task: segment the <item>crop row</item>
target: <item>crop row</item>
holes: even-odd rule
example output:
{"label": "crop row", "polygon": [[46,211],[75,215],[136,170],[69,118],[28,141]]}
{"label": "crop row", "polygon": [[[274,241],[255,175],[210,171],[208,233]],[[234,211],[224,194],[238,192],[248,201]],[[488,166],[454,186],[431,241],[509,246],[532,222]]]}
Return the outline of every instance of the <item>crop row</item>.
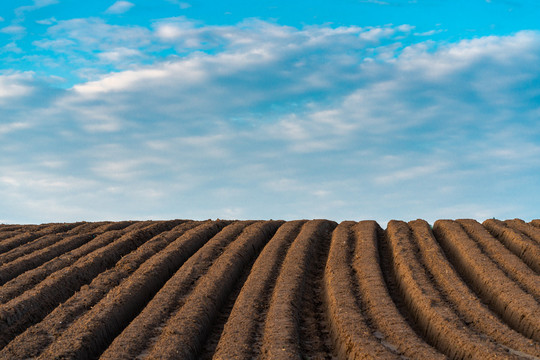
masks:
{"label": "crop row", "polygon": [[305,358],[380,359],[439,359],[447,358],[540,359],[540,221],[525,222],[518,219],[503,221],[491,219],[481,223],[465,220],[439,220],[431,226],[425,221],[390,221],[384,230],[374,221],[336,223],[328,220],[269,221],[183,220],[161,221],[138,221],[29,225],[0,225],[0,358],[71,359],[301,359]]}

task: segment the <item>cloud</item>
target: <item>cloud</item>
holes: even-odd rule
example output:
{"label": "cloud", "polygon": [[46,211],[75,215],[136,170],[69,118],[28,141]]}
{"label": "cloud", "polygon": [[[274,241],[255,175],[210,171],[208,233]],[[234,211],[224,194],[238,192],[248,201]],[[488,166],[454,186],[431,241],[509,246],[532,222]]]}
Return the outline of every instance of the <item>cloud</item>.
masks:
{"label": "cloud", "polygon": [[57,22],[57,21],[55,17],[51,17],[51,18],[44,19],[36,21],[37,24],[44,25],[52,25]]}
{"label": "cloud", "polygon": [[148,158],[142,158],[126,160],[124,159],[117,161],[107,159],[96,164],[91,170],[99,177],[123,182],[128,181],[132,181],[140,177],[146,173],[149,166],[162,164],[167,161],[156,157],[157,158],[146,157]]}
{"label": "cloud", "polygon": [[377,41],[382,38],[386,38],[392,35],[393,35],[395,30],[391,28],[383,28],[377,27],[362,33],[360,36],[363,39],[370,41]]}
{"label": "cloud", "polygon": [[[99,19],[79,19],[55,22],[35,45],[47,51],[63,52],[73,61],[99,74],[62,91],[33,73],[7,73],[0,75],[0,95],[2,124],[0,196],[12,205],[14,215],[0,213],[0,218],[44,218],[38,210],[57,202],[56,219],[72,219],[75,213],[102,219],[123,213],[123,217],[197,217],[220,216],[274,218],[376,218],[435,217],[485,215],[490,206],[497,217],[509,213],[496,203],[513,202],[514,217],[540,198],[515,194],[508,179],[535,195],[534,178],[538,172],[540,99],[539,84],[540,33],[525,31],[507,36],[491,36],[448,43],[426,41],[407,46],[401,44],[402,36],[414,37],[412,26],[350,27],[310,26],[297,28],[251,19],[235,25],[209,26],[184,18],[156,20],[150,28],[111,25]],[[131,67],[106,71],[104,64],[131,61]],[[72,185],[63,194],[58,193],[66,181]],[[478,199],[479,206],[466,199]],[[161,56],[163,50],[174,55]]]}
{"label": "cloud", "polygon": [[374,181],[379,184],[399,183],[401,184],[405,181],[416,180],[422,177],[431,176],[435,174],[440,173],[444,168],[444,164],[440,163],[435,164],[407,167],[407,168],[395,171],[389,173],[375,178]]}
{"label": "cloud", "polygon": [[158,37],[164,40],[174,40],[180,38],[182,34],[182,29],[178,26],[176,26],[168,24],[163,24],[158,27],[156,33]]}
{"label": "cloud", "polygon": [[56,4],[60,3],[59,2],[58,0],[33,0],[33,4],[32,5],[22,6],[15,9],[14,11],[16,15],[18,23],[19,22],[25,19],[24,18],[25,13],[34,11],[39,9],[45,7]]}
{"label": "cloud", "polygon": [[[28,223],[45,222],[51,219],[85,219],[92,210],[72,203],[73,200],[82,203],[89,198],[82,192],[95,187],[94,181],[92,181],[74,176],[67,176],[61,173],[54,173],[33,169],[26,169],[21,166],[0,164],[1,173],[0,178],[0,191],[4,204],[9,204],[9,211],[2,214],[6,218],[5,222],[18,223]],[[72,201],[68,200],[67,196],[72,196]],[[48,209],[45,214],[42,209]],[[95,211],[93,216],[99,215]]]}
{"label": "cloud", "polygon": [[77,44],[73,41],[68,39],[56,39],[52,40],[44,40],[36,41],[32,44],[40,48],[56,51],[61,52],[67,50],[68,48],[72,48]]}
{"label": "cloud", "polygon": [[0,136],[4,135],[17,130],[26,129],[30,127],[31,126],[27,123],[23,122],[13,122],[15,123],[1,124],[0,125]]}
{"label": "cloud", "polygon": [[119,46],[128,47],[147,46],[150,42],[150,32],[145,28],[137,26],[123,26],[107,24],[103,19],[97,18],[80,19],[62,20],[47,29],[47,37],[53,40],[66,39],[76,42],[79,46],[78,50],[89,53],[97,50],[101,50]]}
{"label": "cloud", "polygon": [[0,29],[0,32],[3,33],[11,35],[20,35],[25,33],[26,32],[26,28],[22,26],[18,25],[10,25]]}
{"label": "cloud", "polygon": [[13,41],[5,45],[1,48],[0,52],[8,52],[19,54],[23,52],[23,50],[22,49],[18,47],[17,43]]}
{"label": "cloud", "polygon": [[102,52],[97,55],[101,60],[113,63],[124,62],[129,59],[145,57],[140,51],[134,49],[119,47],[120,48],[115,48],[108,51]]}
{"label": "cloud", "polygon": [[[361,62],[362,56],[374,48],[362,35],[371,33],[374,29],[313,27],[302,30],[260,22],[245,23],[238,27],[200,27],[183,19],[161,21],[156,28],[157,34],[163,26],[184,26],[182,43],[191,38],[212,39],[225,50],[215,53],[194,53],[189,56],[107,75],[100,79],[76,85],[60,105],[82,116],[76,116],[88,131],[120,131],[130,124],[144,125],[146,118],[157,116],[164,122],[189,124],[199,122],[203,128],[210,124],[222,124],[228,127],[238,126],[230,119],[240,119],[239,124],[251,124],[261,113],[266,119],[261,128],[267,133],[289,145],[288,150],[305,153],[344,148],[360,134],[393,134],[403,130],[423,128],[435,120],[452,129],[458,129],[465,124],[484,124],[489,115],[493,121],[505,121],[510,115],[504,110],[515,104],[535,103],[535,87],[515,91],[524,81],[531,82],[538,77],[534,65],[538,58],[539,40],[536,32],[522,32],[506,37],[486,37],[435,47],[429,42],[395,49],[375,62]],[[141,52],[127,48],[114,48],[98,55],[104,61],[114,61],[129,57],[139,57]],[[399,30],[397,26],[384,31],[386,37],[392,37]],[[527,120],[535,114],[534,107],[525,111]],[[344,48],[357,49],[358,53],[342,54]],[[305,102],[313,96],[321,97],[317,103]],[[145,117],[146,109],[152,109],[154,113]],[[131,36],[124,36],[128,43]]]}
{"label": "cloud", "polygon": [[13,98],[22,97],[31,93],[33,89],[27,82],[28,80],[32,78],[32,73],[29,72],[25,73],[19,73],[4,75],[0,75],[0,103],[7,101]]}
{"label": "cloud", "polygon": [[132,3],[127,1],[116,1],[115,3],[108,8],[105,12],[105,13],[110,14],[122,14],[130,10],[135,4]]}
{"label": "cloud", "polygon": [[[139,26],[123,26],[107,24],[102,18],[86,18],[57,21],[47,28],[46,35],[36,40],[32,44],[40,50],[53,51],[56,55],[53,62],[56,67],[62,67],[67,72],[71,72],[69,82],[76,82],[83,78],[92,77],[115,69],[122,70],[128,68],[134,64],[139,64],[153,56],[146,50],[150,48],[154,50],[158,47],[152,44],[152,34],[150,30]],[[43,57],[39,63],[43,63],[50,54],[37,55]]]}
{"label": "cloud", "polygon": [[442,29],[436,29],[438,30],[433,29],[428,31],[418,33],[414,33],[415,36],[419,36],[424,37],[430,36],[446,31]]}
{"label": "cloud", "polygon": [[[158,63],[162,52],[176,51],[176,56],[197,55],[197,50],[229,57],[230,61],[241,52],[253,57],[284,50],[285,57],[296,52],[301,55],[303,51],[320,51],[325,46],[329,48],[329,53],[338,55],[331,61],[355,63],[365,50],[382,52],[384,45],[376,49],[366,46],[369,44],[386,45],[395,37],[407,36],[412,27],[407,25],[362,28],[353,26],[335,28],[311,26],[301,30],[252,19],[244,21],[235,26],[206,26],[183,17],[156,20],[151,29],[139,26],[121,26],[108,24],[103,19],[95,18],[64,20],[58,21],[48,28],[46,36],[33,42],[34,46],[63,54],[58,60],[64,68],[92,68],[100,71],[86,72],[101,74],[115,70],[135,69],[136,65]],[[349,47],[355,56],[348,56],[345,51]],[[301,67],[304,62],[300,61],[294,66]],[[313,76],[313,82],[320,80]],[[175,55],[170,55],[173,62]]]}

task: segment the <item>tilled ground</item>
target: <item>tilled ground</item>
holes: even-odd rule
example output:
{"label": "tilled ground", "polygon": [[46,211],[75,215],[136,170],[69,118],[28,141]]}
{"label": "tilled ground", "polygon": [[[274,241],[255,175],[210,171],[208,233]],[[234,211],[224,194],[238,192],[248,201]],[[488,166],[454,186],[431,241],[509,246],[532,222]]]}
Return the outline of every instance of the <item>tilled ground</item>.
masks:
{"label": "tilled ground", "polygon": [[439,220],[432,226],[421,219],[407,223],[392,220],[384,231],[375,221],[336,223],[328,220],[270,221],[189,221],[139,221],[29,225],[0,225],[0,359],[389,359],[540,359],[540,219],[527,223],[518,219],[501,221],[491,219],[481,224],[473,220]]}

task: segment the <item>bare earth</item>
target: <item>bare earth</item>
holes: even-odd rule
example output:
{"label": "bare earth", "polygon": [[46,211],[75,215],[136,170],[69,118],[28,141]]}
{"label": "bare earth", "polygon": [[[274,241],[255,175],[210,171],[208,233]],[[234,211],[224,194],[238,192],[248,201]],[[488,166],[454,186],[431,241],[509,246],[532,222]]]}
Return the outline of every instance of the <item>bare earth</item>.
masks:
{"label": "bare earth", "polygon": [[431,225],[422,220],[408,222],[391,221],[385,230],[373,221],[335,223],[327,220],[269,221],[183,220],[161,221],[138,221],[28,225],[0,225],[0,359],[449,359],[540,359],[540,219],[527,223],[518,219],[502,221],[491,219],[481,224],[473,220],[440,220]]}

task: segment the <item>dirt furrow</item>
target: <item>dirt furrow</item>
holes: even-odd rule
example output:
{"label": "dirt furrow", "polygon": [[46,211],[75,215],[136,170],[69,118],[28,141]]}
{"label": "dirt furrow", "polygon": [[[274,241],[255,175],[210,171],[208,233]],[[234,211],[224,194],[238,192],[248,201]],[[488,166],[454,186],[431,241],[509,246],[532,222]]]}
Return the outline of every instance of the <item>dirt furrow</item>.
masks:
{"label": "dirt furrow", "polygon": [[540,359],[540,220],[486,220],[483,224],[469,219],[436,221],[433,227],[423,220],[389,222],[385,231],[374,221],[346,221],[339,224],[329,220],[267,221],[233,221],[219,220],[193,221],[189,220],[56,223],[36,225],[0,225],[0,359],[121,359],[128,360],[167,359],[469,359]]}
{"label": "dirt furrow", "polygon": [[6,258],[10,258],[13,259],[12,255],[6,254],[13,249],[16,254],[24,254],[28,253],[26,249],[30,247],[35,240],[48,235],[65,233],[80,225],[84,224],[82,221],[77,223],[63,224],[52,224],[36,231],[30,231],[7,239],[0,244],[0,264],[7,263]]}
{"label": "dirt furrow", "polygon": [[[213,222],[209,221],[185,233],[137,269],[132,275],[113,290],[89,311],[69,326],[58,339],[41,354],[40,359],[58,358],[67,359],[88,359],[98,357],[125,328],[133,323],[133,319],[139,314],[173,274],[198,250],[211,238],[223,228],[229,222],[221,221]],[[137,335],[146,340],[151,335],[151,329],[139,328]],[[115,360],[122,357],[114,355]],[[128,356],[129,360],[135,357]]]}
{"label": "dirt furrow", "polygon": [[117,222],[112,224],[107,232],[96,237],[80,247],[63,254],[49,261],[34,269],[27,271],[0,287],[0,304],[4,304],[19,295],[35,286],[49,275],[66,267],[72,264],[80,258],[98,249],[107,245],[126,233],[126,232],[131,231],[147,226],[147,224],[138,222],[134,224],[131,222]]}
{"label": "dirt furrow", "polygon": [[494,236],[498,238],[502,243],[518,256],[532,269],[536,272],[540,274],[540,245],[523,234],[507,226],[504,222],[494,219],[489,219],[483,222],[483,226]]}
{"label": "dirt furrow", "polygon": [[220,222],[220,227],[211,233],[207,230],[208,236],[203,242],[200,238],[195,242],[199,246],[191,254],[172,274],[168,274],[168,277],[158,289],[150,302],[140,312],[121,332],[112,342],[100,357],[104,359],[136,359],[143,353],[155,342],[168,318],[184,303],[186,298],[195,286],[197,282],[208,270],[212,264],[234,240],[242,231],[246,227],[253,223],[252,221],[237,221],[235,222]]}
{"label": "dirt furrow", "polygon": [[[420,250],[419,254],[428,271],[433,275],[434,280],[444,293],[446,298],[452,303],[454,308],[467,325],[488,336],[492,339],[508,347],[510,352],[516,353],[520,352],[534,356],[540,356],[540,344],[536,343],[510,328],[486,306],[466,284],[446,257],[434,236],[428,224],[421,219],[408,223],[413,232],[413,240]],[[490,236],[481,224],[473,220],[458,220],[459,223],[468,224],[472,231],[478,231],[477,226],[483,230],[486,236],[502,247],[502,245]]]}
{"label": "dirt furrow", "polygon": [[433,229],[438,241],[453,264],[460,274],[481,298],[513,328],[528,337],[536,341],[540,341],[540,306],[533,296],[524,292],[521,288],[510,279],[484,254],[473,240],[468,236],[459,223],[448,220],[437,220],[434,225]]}
{"label": "dirt furrow", "polygon": [[56,235],[50,235],[42,238],[47,240],[48,245],[41,244],[43,247],[27,254],[18,257],[7,263],[0,266],[0,286],[26,271],[33,269],[52,259],[81,246],[97,236],[109,230],[112,224],[95,223],[88,226],[84,225],[78,227],[67,233],[62,236]]}
{"label": "dirt furrow", "polygon": [[352,262],[355,277],[359,287],[360,299],[371,324],[379,332],[375,335],[381,343],[395,352],[410,358],[419,359],[444,359],[444,356],[428,344],[419,336],[415,332],[400,313],[392,299],[389,293],[381,270],[378,240],[378,234],[383,231],[375,221],[362,221],[352,227],[351,235],[355,244]]}
{"label": "dirt furrow", "polygon": [[223,332],[226,323],[227,323],[237,298],[249,275],[254,263],[258,257],[253,257],[248,264],[244,266],[241,274],[236,281],[231,289],[229,294],[223,305],[219,308],[209,329],[205,340],[201,342],[203,344],[200,351],[198,353],[197,360],[211,360],[216,352],[217,345]]}
{"label": "dirt furrow", "polygon": [[22,230],[7,230],[3,231],[0,231],[0,244],[1,246],[2,242],[6,241],[15,236],[20,235],[25,232]]}
{"label": "dirt furrow", "polygon": [[0,347],[3,347],[16,336],[23,332],[26,328],[40,321],[59,304],[70,297],[84,285],[88,283],[96,276],[112,266],[122,257],[135,249],[150,238],[177,225],[180,221],[170,221],[166,222],[152,222],[146,228],[126,234],[116,241],[80,259],[68,268],[56,272],[32,289],[4,304],[0,305]]}
{"label": "dirt furrow", "polygon": [[327,316],[326,295],[324,289],[324,272],[328,256],[331,240],[331,235],[337,223],[330,223],[327,230],[320,233],[321,240],[314,244],[315,247],[312,259],[308,264],[302,297],[302,302],[300,306],[298,326],[299,324],[300,351],[303,358],[331,359],[338,353],[333,351],[334,347],[331,335],[330,327]]}
{"label": "dirt furrow", "polygon": [[10,224],[12,225],[4,224],[0,224],[0,234],[7,232],[19,231],[22,230],[27,229],[27,231],[29,231],[39,226],[40,225],[28,225]]}
{"label": "dirt furrow", "polygon": [[463,220],[456,220],[462,227],[472,240],[473,239],[479,247],[504,273],[526,292],[532,295],[540,304],[540,276],[524,263],[520,258],[507,248],[499,241],[492,236],[481,224],[474,220]]}
{"label": "dirt furrow", "polygon": [[[41,230],[52,225],[60,225],[58,224],[42,224],[40,225],[2,225],[3,230],[0,228],[0,249],[2,249],[3,243],[12,240],[11,238],[17,236],[28,235],[34,232],[40,231]],[[1,253],[4,251],[0,251],[0,255]]]}
{"label": "dirt furrow", "polygon": [[214,355],[214,359],[226,360],[231,359],[248,359],[260,357],[263,326],[274,286],[282,264],[289,247],[298,234],[305,221],[290,221],[281,226],[271,240],[264,248],[254,264],[248,277],[236,301],[222,333]]}
{"label": "dirt furrow", "polygon": [[196,359],[218,310],[223,304],[234,284],[246,266],[261,250],[282,223],[282,221],[267,221],[254,224],[246,228],[242,233],[225,251],[214,263],[205,275],[200,280],[181,308],[168,320],[161,333],[148,355],[147,359]]}
{"label": "dirt furrow", "polygon": [[0,228],[0,247],[2,243],[2,242],[7,240],[12,237],[15,236],[28,232],[36,231],[39,227],[39,225],[1,225]]}
{"label": "dirt furrow", "polygon": [[94,306],[113,288],[117,286],[149,259],[189,230],[196,226],[199,222],[188,221],[158,235],[143,244],[139,248],[120,259],[114,267],[98,275],[90,284],[83,287],[64,303],[55,308],[44,320],[30,328],[10,342],[0,353],[0,359],[17,358],[26,358],[39,356],[44,349],[55,339],[61,336],[64,330],[78,318],[82,316]]}
{"label": "dirt furrow", "polygon": [[20,235],[24,233],[24,231],[20,230],[14,230],[10,231],[1,231],[0,234],[0,247],[4,241],[8,241],[11,238],[15,236]]}
{"label": "dirt furrow", "polygon": [[81,223],[80,225],[75,227],[68,231],[45,235],[33,240],[33,241],[27,243],[0,255],[0,262],[3,266],[14,260],[19,259],[24,256],[30,255],[38,251],[48,247],[70,236],[81,234],[85,234],[99,226],[105,223]]}
{"label": "dirt furrow", "polygon": [[505,221],[506,225],[524,234],[528,237],[535,242],[540,245],[540,229],[536,227],[531,224],[527,223],[520,219],[514,219]]}
{"label": "dirt furrow", "polygon": [[418,250],[411,239],[412,234],[408,224],[400,221],[390,221],[386,230],[388,243],[391,250],[393,264],[395,268],[396,278],[402,294],[415,321],[422,328],[424,338],[432,345],[452,359],[473,358],[507,359],[516,358],[503,349],[496,343],[473,331],[460,319],[442,293],[432,281],[432,275],[425,269],[418,256]]}
{"label": "dirt furrow", "polygon": [[[319,267],[324,268],[325,258],[321,259],[321,246],[324,250],[324,242],[329,240],[330,233],[337,224],[326,220],[314,220],[305,224],[297,238],[293,243],[287,253],[275,286],[265,323],[261,359],[302,359],[302,353],[301,342],[310,343],[317,347],[312,336],[319,336],[319,344],[326,344],[329,339],[329,334],[320,333],[319,329],[315,329],[316,333],[307,334],[305,326],[310,324],[304,324],[304,329],[301,328],[301,321],[302,311],[304,296],[304,292],[309,290],[307,284],[315,282],[307,278],[309,274],[316,275],[312,267]],[[320,302],[323,296],[321,286],[311,301]],[[315,357],[321,355],[305,354],[306,357],[311,356]],[[324,317],[323,313],[318,315]],[[315,348],[311,350],[319,350]]]}

